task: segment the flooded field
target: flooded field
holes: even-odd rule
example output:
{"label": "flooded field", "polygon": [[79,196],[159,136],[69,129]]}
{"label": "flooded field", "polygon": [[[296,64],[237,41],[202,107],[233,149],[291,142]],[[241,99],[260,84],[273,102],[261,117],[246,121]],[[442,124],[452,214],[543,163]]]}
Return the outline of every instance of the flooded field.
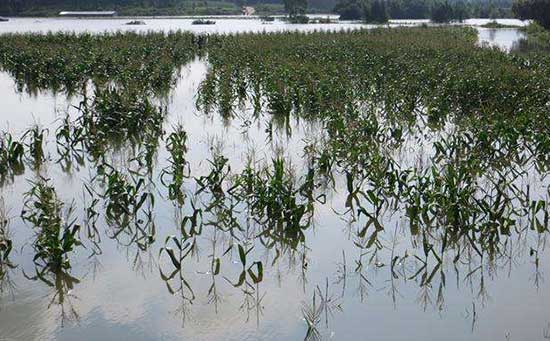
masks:
{"label": "flooded field", "polygon": [[[14,19],[0,25],[0,131],[0,339],[184,340],[356,340],[360,339],[531,340],[550,339],[550,285],[548,281],[549,151],[550,61],[546,55],[514,56],[507,52],[522,35],[514,29],[408,27],[367,30],[359,24],[289,25],[279,22],[264,25],[258,20],[220,20],[211,27],[192,26],[189,19],[157,19],[137,30],[124,24],[127,19],[99,20]],[[273,33],[228,35],[208,34],[252,31]],[[321,32],[351,28],[352,32]]]}

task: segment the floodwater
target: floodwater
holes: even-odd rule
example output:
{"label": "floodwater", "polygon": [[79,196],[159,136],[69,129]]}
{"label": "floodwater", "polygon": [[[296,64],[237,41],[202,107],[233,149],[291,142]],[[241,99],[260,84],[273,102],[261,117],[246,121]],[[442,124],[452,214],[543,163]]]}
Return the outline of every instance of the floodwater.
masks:
{"label": "floodwater", "polygon": [[[278,19],[273,22],[263,22],[257,19],[251,19],[239,17],[218,19],[214,16],[212,20],[217,21],[216,25],[192,25],[193,18],[169,18],[139,19],[147,23],[143,25],[126,25],[134,19],[127,18],[91,19],[85,20],[70,18],[11,18],[8,22],[0,23],[0,33],[42,32],[42,33],[62,31],[81,32],[130,31],[142,32],[151,30],[156,31],[182,30],[205,33],[263,32],[272,32],[288,30],[308,31],[319,30],[334,30],[378,27],[374,25],[368,25],[356,22],[343,22],[336,24],[288,24]],[[479,42],[509,50],[524,35],[515,28],[499,29],[490,29],[478,27],[494,20],[486,19],[468,19],[462,24],[474,27],[479,31]],[[391,20],[389,25],[393,27],[398,26],[411,26],[425,24],[429,24],[429,20]],[[497,19],[496,21],[501,24],[517,26],[526,26],[528,22],[515,19]],[[335,15],[312,15],[311,18],[325,18],[338,19]]]}
{"label": "floodwater", "polygon": [[[181,272],[184,281],[170,281],[171,292],[161,274],[171,272],[170,261],[158,254],[167,236],[178,234],[179,217],[158,180],[159,173],[167,164],[168,153],[162,146],[158,152],[154,178],[156,198],[154,212],[156,240],[145,249],[120,238],[113,238],[105,221],[99,224],[101,239],[98,253],[82,235],[86,249],[79,248],[71,258],[70,277],[59,290],[33,278],[34,271],[31,227],[20,219],[24,192],[30,189],[29,179],[37,179],[31,169],[0,190],[10,220],[9,229],[15,249],[9,260],[18,267],[8,270],[0,285],[0,340],[119,340],[123,339],[144,340],[303,340],[309,331],[303,313],[313,308],[313,296],[327,302],[314,324],[320,338],[338,340],[539,340],[550,334],[550,284],[545,279],[550,269],[545,241],[535,234],[516,236],[507,253],[493,262],[446,262],[430,285],[421,285],[410,263],[395,277],[389,266],[391,256],[412,251],[414,242],[408,233],[403,213],[385,220],[386,231],[382,239],[386,246],[378,254],[379,260],[366,265],[364,251],[356,246],[352,231],[355,227],[348,217],[335,213],[344,211],[347,191],[330,191],[326,204],[316,204],[313,224],[305,233],[305,246],[292,251],[262,246],[247,228],[231,237],[209,225],[197,239],[198,250],[186,260]],[[269,161],[274,154],[282,153],[300,175],[307,169],[302,159],[303,148],[323,130],[315,122],[291,121],[291,127],[276,127],[270,140],[266,135],[267,118],[254,119],[251,110],[245,109],[231,120],[198,111],[195,106],[198,87],[209,67],[204,61],[195,60],[183,68],[178,82],[166,100],[168,115],[165,125],[167,131],[180,122],[188,133],[188,159],[193,177],[207,175],[213,150],[221,151],[229,160],[233,172],[241,171],[252,152],[256,159]],[[130,27],[123,24],[128,20],[13,19],[0,25],[0,32],[56,31],[169,30],[179,29],[209,32],[264,31],[356,28],[361,24],[306,25],[264,24],[257,20],[219,20],[214,26],[192,26],[187,19],[146,20],[147,27]],[[0,128],[17,136],[35,122],[50,130],[46,148],[55,160],[55,130],[63,116],[80,100],[45,91],[33,94],[17,92],[14,79],[0,72]],[[67,172],[54,162],[49,162],[43,171],[52,181],[60,198],[83,211],[85,194],[82,183],[89,179],[92,171],[86,166]],[[260,284],[237,286],[241,266],[236,249],[222,256],[234,240],[252,240],[251,260],[264,263],[264,277]],[[507,48],[519,35],[515,30],[480,31],[480,39]],[[107,156],[115,165],[124,166],[131,151],[122,148]],[[215,276],[211,270],[212,258],[222,258],[221,273]],[[525,180],[543,189],[545,180],[534,175]],[[410,158],[422,157],[423,150],[411,147],[405,154]],[[536,263],[531,249],[536,249],[540,262]],[[193,181],[188,180],[189,191],[194,192]],[[365,264],[358,268],[361,258]]]}

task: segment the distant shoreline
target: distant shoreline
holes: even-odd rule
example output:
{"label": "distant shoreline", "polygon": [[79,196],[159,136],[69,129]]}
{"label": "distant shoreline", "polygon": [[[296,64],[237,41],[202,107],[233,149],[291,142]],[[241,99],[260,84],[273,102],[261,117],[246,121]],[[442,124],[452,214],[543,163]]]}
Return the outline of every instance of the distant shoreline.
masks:
{"label": "distant shoreline", "polygon": [[[253,15],[249,16],[239,15],[186,15],[164,16],[121,16],[99,16],[81,17],[73,16],[69,17],[57,16],[16,16],[14,17],[4,16],[4,18],[11,19],[51,19],[74,20],[122,20],[135,19],[164,20],[171,19],[175,20],[182,19],[212,19],[227,20],[231,19],[236,20],[257,20],[267,16],[277,18],[285,18],[287,15],[279,14],[275,14],[273,15]],[[311,13],[306,16],[317,18],[315,17],[339,17],[339,14],[327,13]]]}

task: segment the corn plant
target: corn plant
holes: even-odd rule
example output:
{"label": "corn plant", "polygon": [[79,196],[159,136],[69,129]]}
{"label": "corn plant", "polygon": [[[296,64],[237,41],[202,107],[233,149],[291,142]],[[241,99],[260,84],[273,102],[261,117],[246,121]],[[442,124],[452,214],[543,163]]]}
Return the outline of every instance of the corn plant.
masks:
{"label": "corn plant", "polygon": [[[189,165],[186,159],[187,147],[187,134],[181,125],[177,125],[172,133],[167,137],[166,147],[169,153],[170,153],[169,166],[162,171],[161,178],[161,182],[168,187],[169,200],[175,200],[182,206],[185,196],[182,189],[184,179],[189,177]],[[171,180],[166,180],[166,176],[170,176]]]}
{"label": "corn plant", "polygon": [[7,177],[14,175],[21,174],[24,170],[23,158],[24,154],[24,147],[22,143],[15,140],[13,138],[9,133],[2,133],[0,136],[0,183]]}
{"label": "corn plant", "polygon": [[44,148],[44,140],[48,130],[40,128],[37,124],[24,133],[23,140],[26,140],[26,146],[28,150],[29,154],[29,159],[32,163],[35,168],[38,168],[46,159]]}
{"label": "corn plant", "polygon": [[35,264],[44,266],[53,270],[66,269],[70,267],[69,256],[77,246],[81,245],[79,238],[80,225],[76,224],[76,219],[71,218],[73,211],[73,206],[64,210],[64,205],[58,198],[54,188],[49,183],[49,179],[41,179],[36,182],[31,182],[31,188],[25,195],[24,209],[21,214],[23,220],[33,225],[35,230],[36,238],[33,244],[36,251],[34,258]]}

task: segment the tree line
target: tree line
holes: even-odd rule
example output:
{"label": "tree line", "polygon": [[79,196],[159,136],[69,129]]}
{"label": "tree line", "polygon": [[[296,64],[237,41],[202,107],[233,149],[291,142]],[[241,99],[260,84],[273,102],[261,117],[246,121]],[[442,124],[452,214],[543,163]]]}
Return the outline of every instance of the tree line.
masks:
{"label": "tree line", "polygon": [[[489,18],[516,17],[523,19],[533,19],[546,29],[550,28],[550,0],[495,0],[224,0],[210,1],[178,0],[0,0],[0,15],[7,16],[15,16],[43,9],[52,9],[48,13],[54,13],[58,10],[115,10],[131,8],[154,9],[164,9],[189,7],[193,8],[198,5],[206,8],[212,3],[216,4],[225,3],[234,5],[229,10],[238,11],[238,6],[247,5],[277,4],[284,5],[285,11],[292,17],[304,16],[307,11],[312,9],[333,10],[343,20],[363,20],[367,22],[383,23],[390,19],[430,19],[435,22],[461,21],[468,18]],[[167,14],[173,13],[167,10]]]}
{"label": "tree line", "polygon": [[385,22],[389,19],[430,19],[435,22],[440,22],[461,21],[468,18],[494,18],[513,17],[511,0],[477,1],[468,1],[458,0],[454,1],[442,0],[340,0],[335,7],[335,12],[341,15],[341,20],[364,20],[368,22]]}

